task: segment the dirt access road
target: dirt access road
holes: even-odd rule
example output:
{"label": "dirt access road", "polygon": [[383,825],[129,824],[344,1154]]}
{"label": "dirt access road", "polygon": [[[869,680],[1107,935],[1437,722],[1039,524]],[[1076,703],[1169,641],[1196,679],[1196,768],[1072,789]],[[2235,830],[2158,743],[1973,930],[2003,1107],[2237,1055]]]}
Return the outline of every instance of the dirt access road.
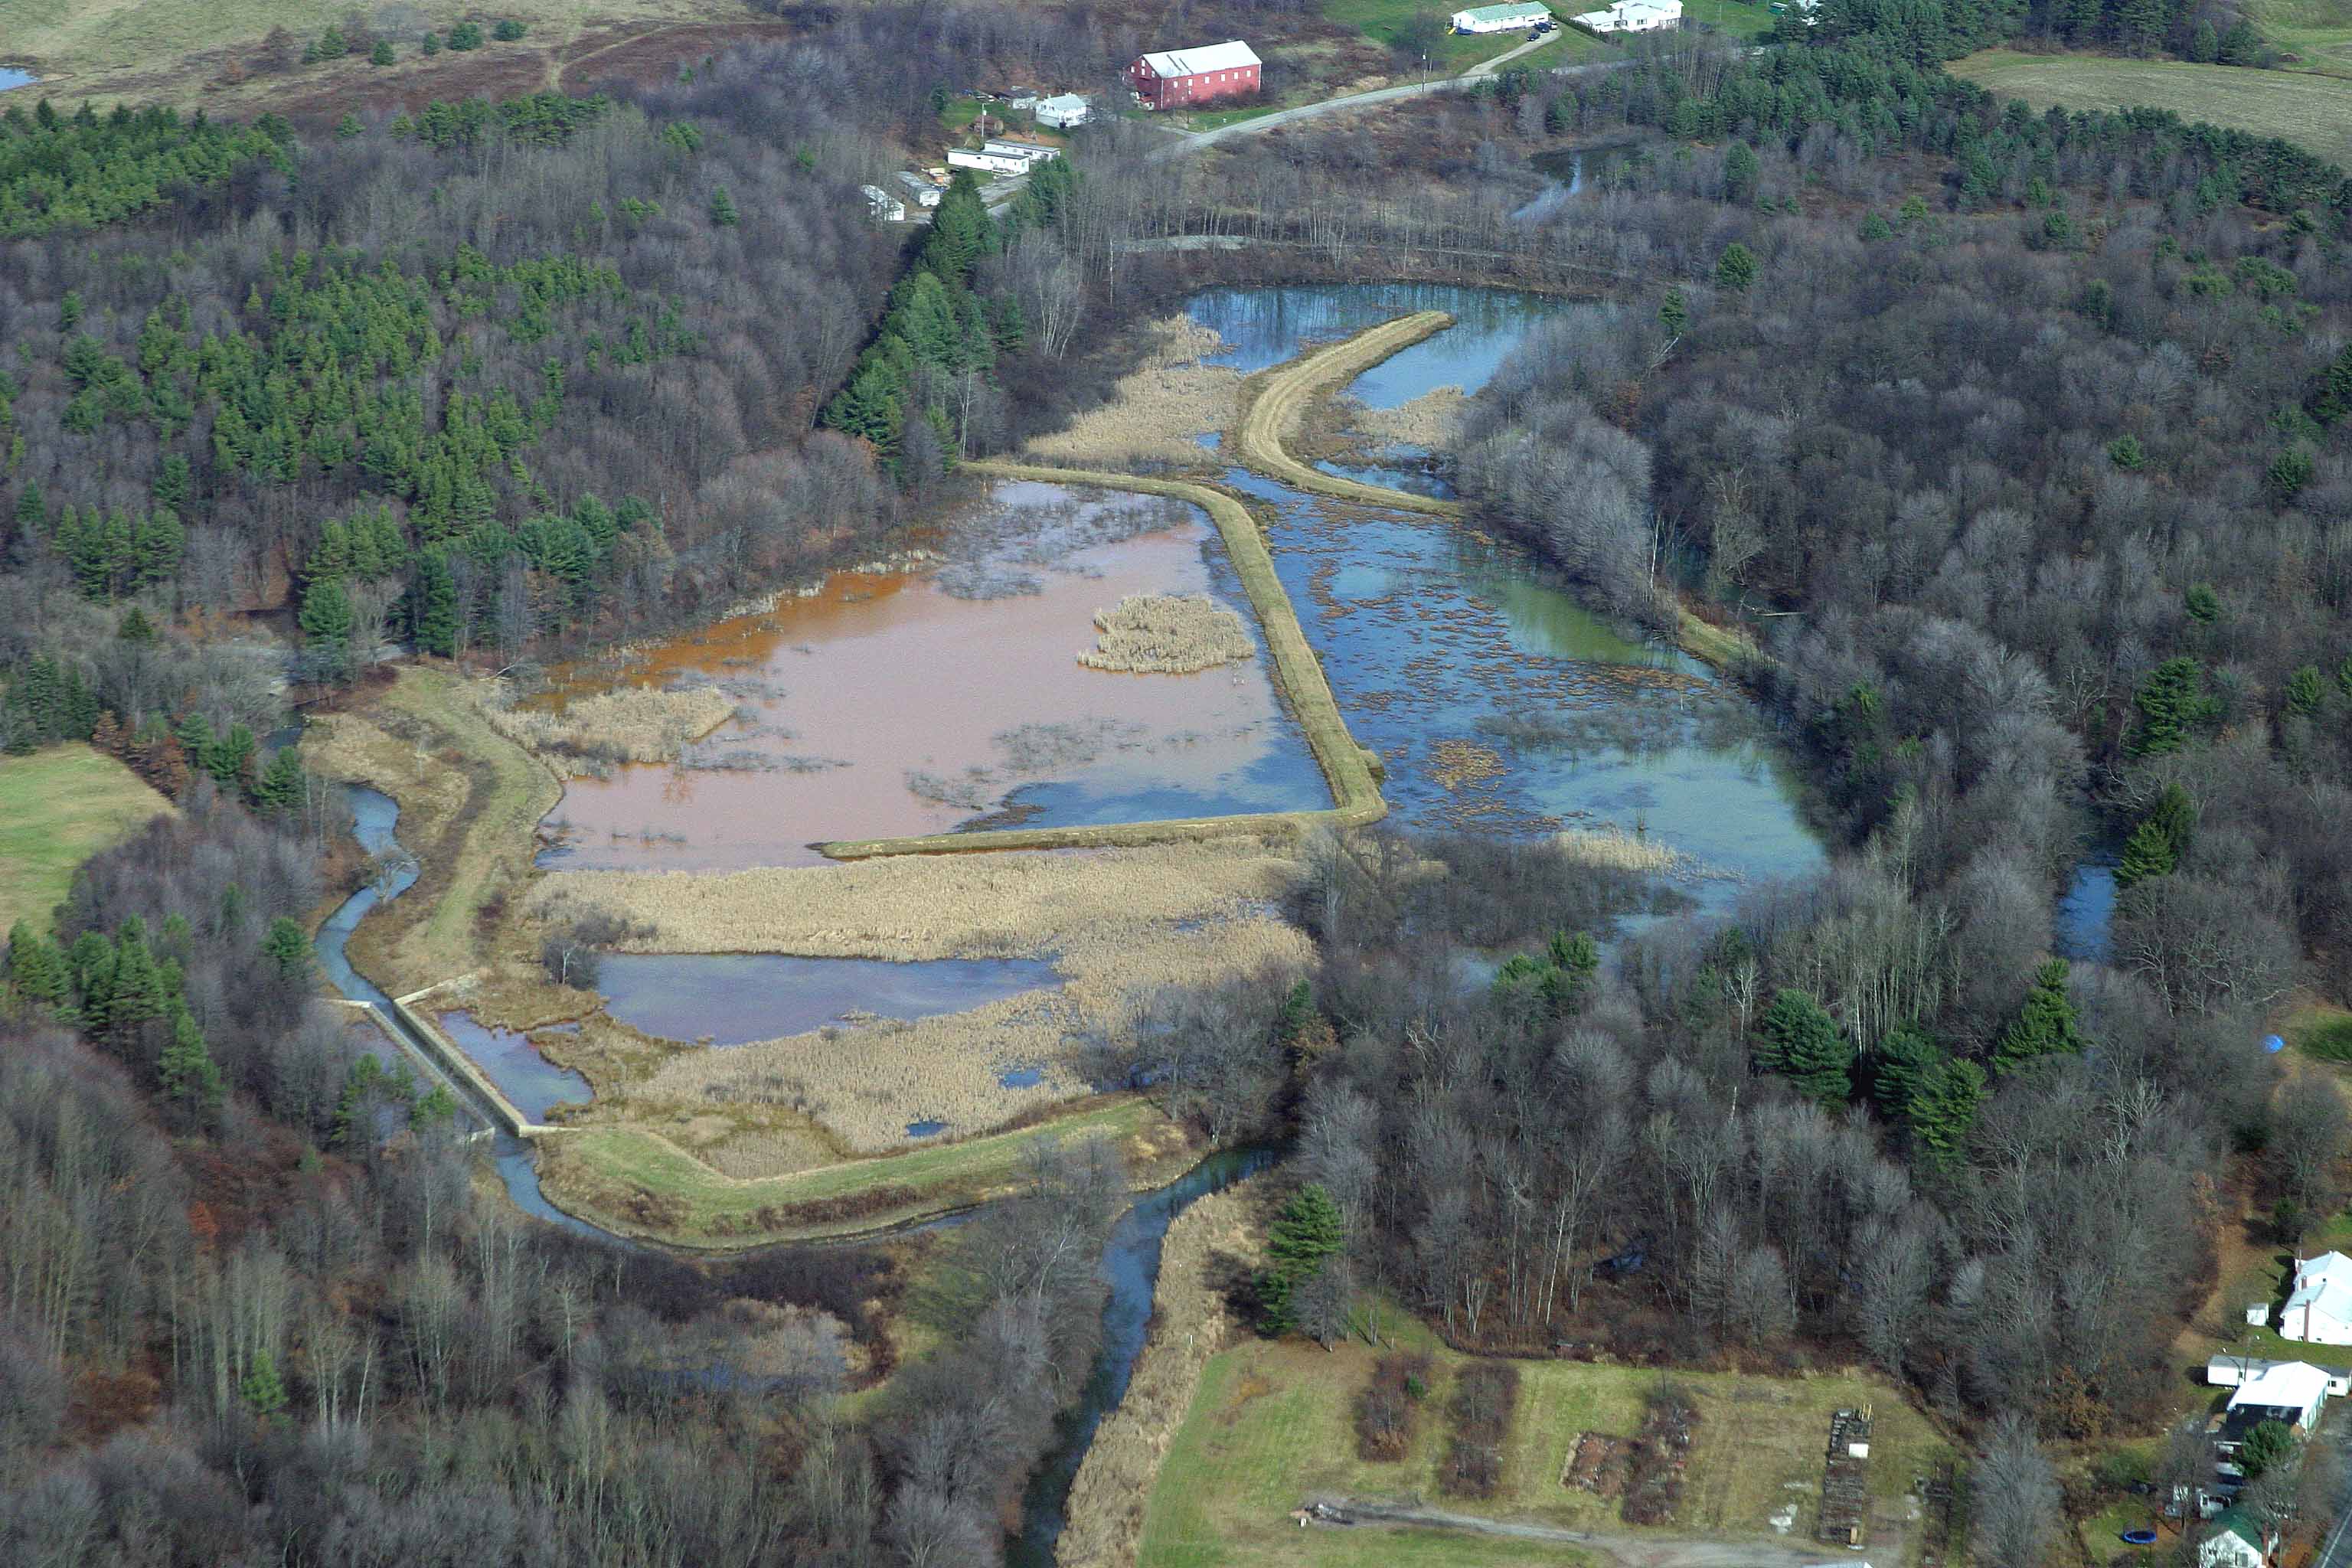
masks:
{"label": "dirt access road", "polygon": [[[1625,1568],[1802,1568],[1824,1561],[1821,1549],[1803,1543],[1752,1542],[1655,1535],[1589,1531],[1528,1523],[1517,1523],[1417,1506],[1391,1505],[1339,1497],[1307,1499],[1307,1509],[1328,1510],[1335,1523],[1346,1526],[1402,1525],[1441,1529],[1509,1539],[1572,1545],[1602,1554]],[[1857,1560],[1851,1568],[1867,1568]]]}

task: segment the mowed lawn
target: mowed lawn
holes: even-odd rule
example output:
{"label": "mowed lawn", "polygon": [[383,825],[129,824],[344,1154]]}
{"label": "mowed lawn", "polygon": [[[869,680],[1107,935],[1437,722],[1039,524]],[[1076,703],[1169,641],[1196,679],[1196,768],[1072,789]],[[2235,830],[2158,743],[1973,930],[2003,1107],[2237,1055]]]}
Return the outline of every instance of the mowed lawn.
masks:
{"label": "mowed lawn", "polygon": [[89,856],[115,843],[151,818],[170,809],[168,803],[121,763],[81,743],[68,743],[21,757],[0,757],[0,936],[19,919],[47,930],[52,910],[68,893],[75,869]]}
{"label": "mowed lawn", "polygon": [[2138,60],[2075,54],[2030,55],[1996,48],[1951,63],[1951,73],[1979,83],[2003,101],[2019,98],[2038,110],[2059,105],[2074,110],[2145,105],[2171,110],[2189,119],[2290,140],[2342,165],[2352,166],[2352,80],[2300,72],[2262,71],[2168,60]]}
{"label": "mowed lawn", "polygon": [[[1560,1485],[1567,1455],[1580,1433],[1634,1434],[1658,1371],[1564,1362],[1522,1362],[1518,1408],[1501,1494],[1488,1501],[1444,1498],[1437,1482],[1452,1431],[1445,1408],[1463,1362],[1412,1324],[1406,1336],[1433,1350],[1438,1365],[1410,1455],[1390,1464],[1356,1458],[1352,1413],[1375,1356],[1358,1342],[1327,1352],[1311,1344],[1247,1341],[1212,1358],[1147,1507],[1142,1568],[1196,1568],[1208,1564],[1564,1561],[1574,1557],[1556,1545],[1526,1552],[1500,1541],[1437,1536],[1381,1537],[1378,1554],[1366,1553],[1366,1535],[1300,1529],[1288,1515],[1310,1493],[1422,1498],[1436,1507],[1577,1529],[1623,1530],[1616,1501]],[[1794,1507],[1790,1540],[1810,1539],[1832,1412],[1867,1403],[1874,1410],[1872,1489],[1883,1514],[1902,1517],[1904,1495],[1947,1449],[1937,1434],[1888,1386],[1871,1378],[1837,1375],[1790,1378],[1674,1373],[1697,1394],[1702,1412],[1675,1529],[1712,1535],[1776,1537],[1771,1514]]]}

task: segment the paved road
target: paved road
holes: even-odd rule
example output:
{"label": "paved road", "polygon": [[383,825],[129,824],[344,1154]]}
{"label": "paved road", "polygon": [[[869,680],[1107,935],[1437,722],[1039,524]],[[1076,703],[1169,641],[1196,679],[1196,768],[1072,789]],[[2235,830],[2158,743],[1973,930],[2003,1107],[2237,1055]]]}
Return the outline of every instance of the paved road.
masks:
{"label": "paved road", "polygon": [[2338,1497],[2336,1520],[2325,1537],[2309,1568],[2352,1568],[2352,1423],[2339,1417],[2336,1423],[2337,1442],[2347,1462],[2347,1478],[2345,1491]]}
{"label": "paved road", "polygon": [[1358,1526],[1386,1524],[1418,1526],[1517,1540],[1579,1546],[1596,1551],[1628,1568],[1801,1568],[1822,1561],[1822,1549],[1794,1542],[1741,1542],[1608,1531],[1586,1531],[1537,1524],[1507,1521],[1421,1507],[1386,1504],[1353,1499],[1325,1497],[1307,1500],[1310,1510],[1319,1504]]}

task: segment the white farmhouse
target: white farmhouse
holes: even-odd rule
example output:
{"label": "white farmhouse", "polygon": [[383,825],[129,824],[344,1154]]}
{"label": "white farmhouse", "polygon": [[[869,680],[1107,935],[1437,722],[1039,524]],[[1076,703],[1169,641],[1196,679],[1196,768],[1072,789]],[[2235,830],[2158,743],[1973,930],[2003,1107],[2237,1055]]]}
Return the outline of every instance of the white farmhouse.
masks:
{"label": "white farmhouse", "polygon": [[1683,13],[1682,0],[1616,0],[1605,10],[1579,14],[1572,18],[1575,24],[1595,34],[1647,32],[1679,27]]}
{"label": "white farmhouse", "polygon": [[1087,100],[1076,94],[1064,94],[1042,100],[1035,105],[1035,120],[1040,126],[1066,129],[1085,123],[1089,119],[1090,110]]}
{"label": "white farmhouse", "polygon": [[2285,1339],[2331,1344],[2352,1344],[2352,1258],[2331,1250],[2309,1260],[2298,1260],[2291,1290],[2281,1312],[2278,1331]]}
{"label": "white farmhouse", "polygon": [[1451,17],[1452,30],[1458,34],[1481,34],[1526,29],[1551,19],[1551,14],[1546,5],[1528,0],[1519,3],[1486,5],[1457,11]]}

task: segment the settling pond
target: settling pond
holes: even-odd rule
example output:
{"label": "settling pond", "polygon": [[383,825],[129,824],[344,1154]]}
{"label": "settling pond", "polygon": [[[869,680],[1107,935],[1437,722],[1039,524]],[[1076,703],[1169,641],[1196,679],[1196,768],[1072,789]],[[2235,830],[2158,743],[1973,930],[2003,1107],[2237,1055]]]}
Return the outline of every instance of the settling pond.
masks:
{"label": "settling pond", "polygon": [[[1089,824],[1328,807],[1328,788],[1268,679],[1262,636],[1213,527],[1194,509],[1034,482],[999,483],[982,514],[952,528],[949,565],[910,574],[835,574],[818,591],[646,649],[617,673],[626,685],[711,679],[739,697],[749,721],[731,721],[697,749],[696,765],[635,764],[571,782],[546,827],[555,845],[541,859],[567,869],[721,869],[821,863],[813,842],[940,832],[964,826]],[[1096,641],[1095,614],[1131,594],[1207,595],[1244,614],[1257,657],[1187,674],[1105,672],[1076,661]],[[552,701],[614,683],[614,670],[560,670]]]}
{"label": "settling pond", "polygon": [[[1743,883],[1809,874],[1824,864],[1822,845],[1799,815],[1797,779],[1738,690],[1669,644],[1641,640],[1584,608],[1524,551],[1451,521],[1311,497],[1235,468],[1225,480],[1276,510],[1268,541],[1279,573],[1357,739],[1382,755],[1392,823],[1403,827],[1529,836],[1568,828],[1623,833],[1675,854],[1673,877],[1709,908],[1725,908]],[[1412,310],[1446,310],[1458,323],[1366,372],[1346,390],[1369,407],[1392,408],[1444,385],[1475,395],[1531,327],[1549,315],[1588,308],[1574,302],[1501,291],[1417,284],[1215,290],[1194,297],[1186,310],[1230,345],[1220,360],[1253,371],[1293,358],[1310,341],[1336,338]],[[1363,479],[1426,491],[1444,488],[1412,468],[1325,466]]]}

